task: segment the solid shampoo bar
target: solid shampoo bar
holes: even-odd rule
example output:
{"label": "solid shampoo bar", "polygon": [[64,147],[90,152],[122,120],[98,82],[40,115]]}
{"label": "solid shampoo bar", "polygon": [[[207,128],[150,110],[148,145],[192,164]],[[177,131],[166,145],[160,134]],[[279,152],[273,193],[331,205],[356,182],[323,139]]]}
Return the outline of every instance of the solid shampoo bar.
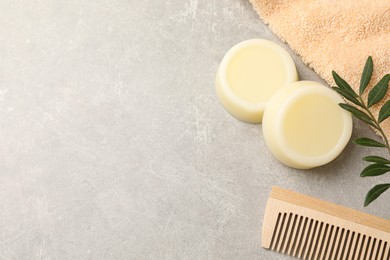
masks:
{"label": "solid shampoo bar", "polygon": [[270,41],[262,39],[252,39],[240,43],[231,48],[224,56],[219,67],[216,78],[216,90],[220,101],[225,109],[233,116],[242,121],[250,123],[261,123],[263,114],[266,104],[273,94],[288,83],[299,80],[294,62],[288,52],[278,45]]}
{"label": "solid shampoo bar", "polygon": [[301,81],[292,83],[276,92],[269,101],[263,117],[263,133],[267,145],[276,158],[285,164],[291,167],[303,169],[311,168],[325,164],[331,161],[337,157],[345,147],[349,140],[352,132],[352,118],[350,113],[339,107],[338,103],[343,103],[342,98],[330,89],[318,83],[309,81]]}

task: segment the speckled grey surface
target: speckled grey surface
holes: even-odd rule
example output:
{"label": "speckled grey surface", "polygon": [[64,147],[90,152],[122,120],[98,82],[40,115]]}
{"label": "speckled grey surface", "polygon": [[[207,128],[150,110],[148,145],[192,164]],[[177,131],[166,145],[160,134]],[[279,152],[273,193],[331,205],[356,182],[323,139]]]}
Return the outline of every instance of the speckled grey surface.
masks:
{"label": "speckled grey surface", "polygon": [[[226,113],[217,101],[214,89],[215,71],[225,51],[238,42],[251,38],[260,37],[272,40],[287,48],[259,19],[246,0],[188,0],[146,1],[124,0],[68,1],[46,0],[2,0],[0,13],[0,259],[289,259],[285,256],[260,248],[262,218],[268,194],[272,185],[278,185],[381,216],[389,219],[389,193],[368,208],[361,207],[367,189],[384,178],[363,179],[358,176],[364,164],[359,159],[371,150],[349,145],[339,158],[326,166],[305,171],[291,169],[280,164],[266,148],[260,126],[239,122]],[[303,65],[297,56],[293,55],[302,79],[321,81],[313,72]],[[353,136],[375,136],[365,125],[355,121]]]}

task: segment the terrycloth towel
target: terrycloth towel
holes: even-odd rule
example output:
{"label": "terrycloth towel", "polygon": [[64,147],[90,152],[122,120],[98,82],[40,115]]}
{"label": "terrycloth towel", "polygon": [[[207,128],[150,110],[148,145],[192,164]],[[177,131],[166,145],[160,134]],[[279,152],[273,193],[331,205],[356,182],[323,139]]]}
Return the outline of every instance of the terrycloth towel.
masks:
{"label": "terrycloth towel", "polygon": [[[259,15],[282,40],[286,41],[308,66],[315,70],[330,86],[335,86],[331,73],[333,69],[356,90],[358,89],[362,71],[367,57],[371,55],[373,59],[374,67],[373,75],[369,86],[366,90],[366,94],[385,74],[390,73],[390,0],[384,0],[254,0],[250,0]],[[380,108],[390,97],[389,90],[383,100],[372,108],[376,117]],[[381,125],[390,141],[390,117],[381,124]]]}

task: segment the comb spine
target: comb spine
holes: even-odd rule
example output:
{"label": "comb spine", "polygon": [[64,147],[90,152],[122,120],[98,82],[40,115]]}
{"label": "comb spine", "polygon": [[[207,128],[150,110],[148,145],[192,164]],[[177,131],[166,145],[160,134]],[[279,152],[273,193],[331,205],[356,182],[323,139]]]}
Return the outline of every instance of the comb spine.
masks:
{"label": "comb spine", "polygon": [[385,219],[384,219],[355,210],[318,199],[305,195],[294,192],[290,190],[283,189],[279,187],[274,186],[271,191],[270,197],[279,200],[298,206],[327,214],[331,216],[343,219],[349,222],[351,222],[368,227],[390,233],[390,221]]}

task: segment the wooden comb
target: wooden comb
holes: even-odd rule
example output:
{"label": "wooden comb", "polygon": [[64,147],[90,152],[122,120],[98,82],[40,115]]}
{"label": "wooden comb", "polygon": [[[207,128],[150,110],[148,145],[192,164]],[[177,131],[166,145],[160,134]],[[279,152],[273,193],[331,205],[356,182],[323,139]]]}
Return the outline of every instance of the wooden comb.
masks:
{"label": "wooden comb", "polygon": [[371,260],[375,259],[386,260],[390,260],[390,221],[351,209],[314,198],[277,187],[273,187],[267,203],[263,224],[262,237],[262,247],[287,254],[302,259],[339,259],[343,260],[352,259],[364,259]]}

